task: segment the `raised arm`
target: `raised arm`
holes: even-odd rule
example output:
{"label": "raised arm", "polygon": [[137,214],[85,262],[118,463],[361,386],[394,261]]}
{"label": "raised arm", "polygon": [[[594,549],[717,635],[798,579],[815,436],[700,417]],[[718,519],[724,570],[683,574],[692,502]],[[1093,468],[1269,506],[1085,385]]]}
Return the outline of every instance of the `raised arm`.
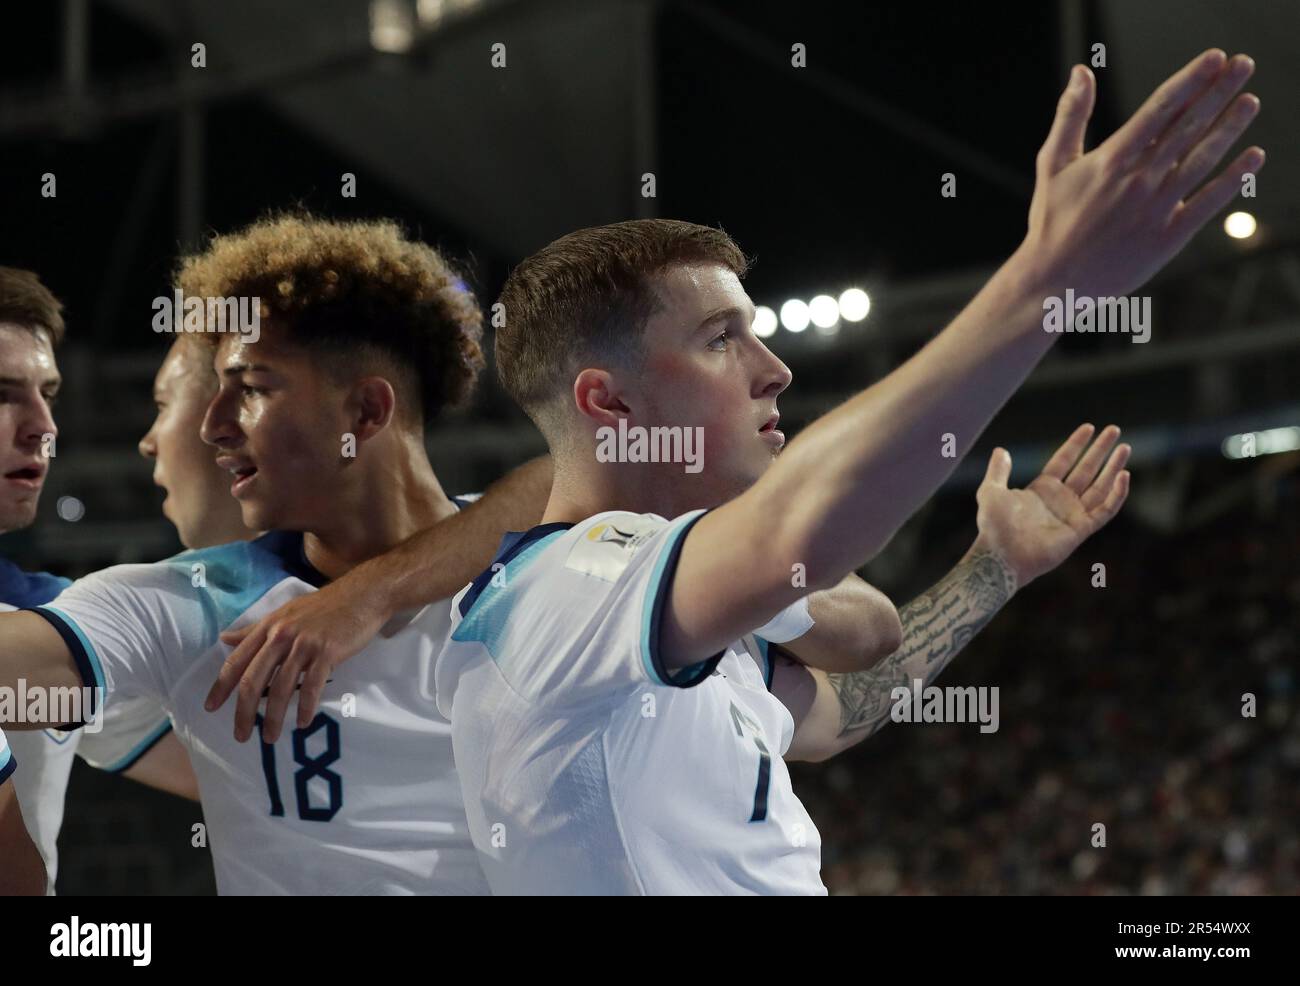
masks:
{"label": "raised arm", "polygon": [[903,646],[872,669],[844,674],[828,674],[777,658],[771,687],[791,711],[797,727],[786,759],[822,760],[862,741],[889,721],[895,688],[909,688],[917,678],[927,687],[1013,596],[1034,578],[1060,565],[1080,544],[1116,516],[1128,493],[1129,475],[1124,469],[1130,450],[1126,444],[1114,449],[1120,430],[1111,425],[1088,448],[1093,427],[1084,424],[1055,453],[1042,472],[1025,490],[1008,489],[1011,459],[1003,449],[995,450],[977,496],[979,536],[963,558],[941,581],[902,609]]}
{"label": "raised arm", "polygon": [[[1256,113],[1258,99],[1235,96],[1254,67],[1243,55],[1226,64],[1217,49],[1199,56],[1163,84],[1131,119],[1097,149],[1083,154],[1083,136],[1094,102],[1094,81],[1086,68],[1077,65],[1039,157],[1028,232],[1020,248],[948,327],[896,371],[822,418],[796,438],[765,476],[743,495],[700,519],[685,539],[660,632],[665,664],[684,667],[705,658],[811,591],[830,586],[878,552],[903,522],[945,479],[1056,338],[1043,327],[1044,300],[1073,289],[1077,296],[1112,297],[1132,292],[1173,257],[1199,228],[1237,193],[1242,175],[1263,165],[1263,152],[1252,147],[1210,183],[1196,189]],[[940,454],[945,434],[952,434],[956,456]],[[795,565],[802,565],[807,581],[790,578]]]}
{"label": "raised arm", "polygon": [[450,598],[489,566],[505,531],[528,529],[539,522],[550,492],[552,470],[549,455],[522,465],[491,486],[478,501],[376,558],[370,559],[314,593],[297,598],[245,628],[222,634],[222,641],[234,646],[205,702],[209,712],[221,707],[238,685],[239,695],[235,719],[235,735],[242,743],[251,735],[259,702],[275,669],[283,664],[288,673],[278,674],[268,697],[262,735],[271,743],[277,739],[300,676],[302,684],[298,702],[298,726],[311,723],[331,669],[362,650],[395,614]]}

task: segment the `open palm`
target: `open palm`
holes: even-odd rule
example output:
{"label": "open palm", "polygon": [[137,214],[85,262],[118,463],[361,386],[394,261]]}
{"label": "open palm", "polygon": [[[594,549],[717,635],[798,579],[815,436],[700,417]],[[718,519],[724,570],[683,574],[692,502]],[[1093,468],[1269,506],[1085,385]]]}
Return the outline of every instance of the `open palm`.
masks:
{"label": "open palm", "polygon": [[1089,424],[1080,426],[1054,454],[1041,472],[1025,489],[1010,489],[1007,485],[1012,465],[1010,454],[1002,448],[994,449],[985,477],[977,493],[979,543],[1002,556],[1015,573],[1020,587],[1062,563],[1080,544],[1111,520],[1122,506],[1129,489],[1130,474],[1124,468],[1132,449],[1127,444],[1114,447],[1121,431],[1114,424],[1105,428],[1089,446],[1095,428]]}

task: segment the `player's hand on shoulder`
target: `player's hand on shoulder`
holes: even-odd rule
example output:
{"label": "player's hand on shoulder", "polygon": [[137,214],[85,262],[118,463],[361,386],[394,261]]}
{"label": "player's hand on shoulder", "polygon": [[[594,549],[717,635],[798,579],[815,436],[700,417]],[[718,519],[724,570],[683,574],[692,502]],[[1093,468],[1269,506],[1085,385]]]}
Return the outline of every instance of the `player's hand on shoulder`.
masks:
{"label": "player's hand on shoulder", "polygon": [[300,729],[312,723],[331,670],[366,648],[391,616],[377,587],[355,577],[356,570],[314,592],[294,598],[273,612],[244,627],[222,633],[221,641],[233,647],[204,703],[208,712],[220,708],[234,691],[238,691],[234,735],[242,743],[251,736],[262,697],[270,685],[262,731],[265,742],[275,742],[280,735],[290,702],[297,691],[297,724]]}

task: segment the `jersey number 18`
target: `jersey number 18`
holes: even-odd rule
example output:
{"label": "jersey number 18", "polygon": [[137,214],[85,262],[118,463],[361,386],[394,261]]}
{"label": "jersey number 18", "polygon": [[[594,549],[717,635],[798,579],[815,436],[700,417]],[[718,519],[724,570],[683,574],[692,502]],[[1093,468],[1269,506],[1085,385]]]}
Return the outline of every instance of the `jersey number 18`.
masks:
{"label": "jersey number 18", "polygon": [[[291,735],[294,760],[300,767],[294,774],[294,785],[299,819],[329,822],[342,805],[342,777],[328,767],[340,758],[338,722],[325,712],[320,712],[307,727],[294,729]],[[262,740],[261,747],[263,770],[267,784],[272,816],[285,816],[284,806],[281,798],[275,756],[275,746]],[[308,786],[310,779],[321,777],[328,784],[328,804],[324,806],[312,806]],[[308,756],[306,740],[325,729],[325,749],[316,756]],[[260,735],[263,718],[259,713],[256,717],[256,727]]]}

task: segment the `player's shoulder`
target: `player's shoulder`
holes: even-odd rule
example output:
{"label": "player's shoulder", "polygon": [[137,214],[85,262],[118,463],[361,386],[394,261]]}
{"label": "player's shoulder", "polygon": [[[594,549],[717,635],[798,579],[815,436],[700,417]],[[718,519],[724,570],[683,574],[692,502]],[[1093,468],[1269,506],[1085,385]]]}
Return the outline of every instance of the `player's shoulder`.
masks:
{"label": "player's shoulder", "polygon": [[622,511],[605,511],[573,526],[564,538],[557,544],[553,559],[567,570],[608,582],[616,581],[645,547],[666,532],[675,523],[657,514]]}
{"label": "player's shoulder", "polygon": [[204,628],[204,638],[213,636],[212,627],[225,628],[277,584],[296,577],[319,587],[324,578],[309,565],[302,551],[302,534],[271,532],[255,539],[184,551],[158,562],[117,565],[82,577],[43,608],[85,615],[95,612],[150,614],[157,620],[165,611],[180,619],[180,625]]}
{"label": "player's shoulder", "polygon": [[253,539],[184,551],[159,564],[187,573],[191,578],[201,576],[209,588],[244,594],[263,592],[286,578],[297,578],[317,587],[324,583],[324,578],[307,560],[303,546],[303,536],[300,532],[270,531]]}
{"label": "player's shoulder", "polygon": [[28,572],[8,559],[0,558],[0,609],[21,609],[43,604],[54,598],[72,583],[69,579],[43,572]]}
{"label": "player's shoulder", "polygon": [[658,514],[614,510],[601,512],[576,523],[557,523],[541,525],[503,542],[503,548],[493,566],[493,571],[498,573],[505,569],[507,576],[521,574],[527,570],[533,580],[545,578],[549,585],[557,575],[594,577],[607,582],[615,582],[640,550],[674,524]]}
{"label": "player's shoulder", "polygon": [[599,585],[611,586],[619,581],[645,548],[701,514],[700,510],[671,521],[657,514],[616,510],[601,512],[576,523],[559,522],[539,525],[527,531],[507,533],[490,567],[455,599],[459,616],[466,616],[479,600],[490,600],[496,606],[526,593],[535,598],[538,593],[555,598],[558,603],[577,598],[591,604],[600,594]]}
{"label": "player's shoulder", "polygon": [[452,600],[455,617],[466,617],[475,605],[490,598],[499,602],[504,595],[515,596],[522,581],[519,577],[526,568],[533,568],[537,560],[559,539],[568,534],[574,525],[567,523],[549,523],[535,526],[524,532],[509,532],[504,535],[491,564]]}
{"label": "player's shoulder", "polygon": [[574,535],[596,542],[611,542],[629,544],[644,539],[665,528],[671,523],[666,517],[653,513],[639,513],[623,510],[611,510],[596,514],[572,526],[571,530]]}
{"label": "player's shoulder", "polygon": [[608,555],[611,562],[616,551],[641,529],[640,518],[655,516],[608,510],[577,523],[559,522],[541,524],[522,532],[509,532],[504,536],[491,564],[469,585],[454,597],[453,606],[456,617],[465,617],[480,603],[498,608],[505,602],[518,597],[526,589],[531,592],[541,585],[564,590],[563,579],[557,579],[578,546],[575,571],[581,571],[587,559],[593,560],[602,555]]}

